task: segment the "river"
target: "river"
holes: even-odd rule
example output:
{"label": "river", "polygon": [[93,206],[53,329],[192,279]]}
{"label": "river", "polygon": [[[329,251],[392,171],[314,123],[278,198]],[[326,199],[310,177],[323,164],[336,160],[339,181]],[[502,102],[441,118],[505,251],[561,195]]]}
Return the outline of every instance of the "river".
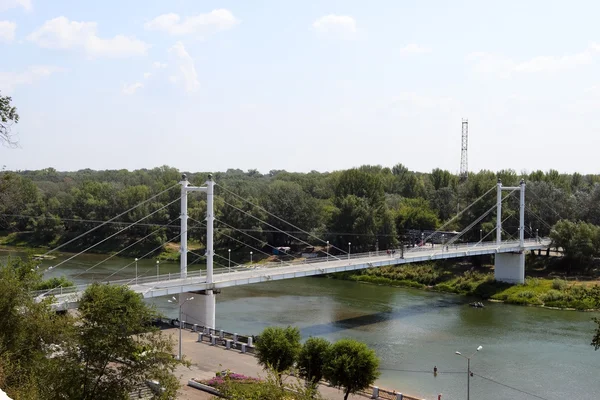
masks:
{"label": "river", "polygon": [[[258,334],[264,327],[274,325],[294,325],[300,327],[303,338],[319,335],[330,340],[348,337],[363,341],[376,351],[381,360],[380,386],[432,400],[442,393],[442,399],[465,399],[467,386],[467,360],[455,354],[458,350],[464,355],[475,353],[471,361],[472,376],[470,386],[472,400],[536,399],[507,386],[551,400],[600,398],[600,351],[596,353],[590,345],[594,327],[591,318],[600,314],[487,303],[485,309],[470,308],[467,303],[473,300],[460,296],[409,289],[370,285],[324,278],[303,278],[224,289],[217,297],[217,327],[244,334]],[[133,260],[114,258],[86,273],[78,274],[106,257],[98,255],[85,255],[52,271],[51,275],[67,274],[79,282],[103,279]],[[175,318],[178,311],[165,297],[151,300],[167,316]],[[156,274],[156,261],[140,261],[137,272],[141,275]],[[134,277],[136,268],[132,265],[110,279]],[[179,267],[172,263],[161,263],[160,273],[177,272]],[[44,265],[56,264],[59,260],[45,261]],[[433,375],[434,365],[439,369],[438,376]],[[475,351],[480,344],[483,351]]]}

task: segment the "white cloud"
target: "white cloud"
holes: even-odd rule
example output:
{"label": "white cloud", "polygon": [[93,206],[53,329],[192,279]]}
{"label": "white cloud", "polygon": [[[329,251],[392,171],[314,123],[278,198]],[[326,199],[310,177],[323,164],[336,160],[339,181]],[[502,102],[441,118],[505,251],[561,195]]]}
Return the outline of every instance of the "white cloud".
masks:
{"label": "white cloud", "polygon": [[121,35],[117,35],[112,38],[104,39],[97,36],[97,23],[93,22],[82,22],[70,21],[66,17],[62,16],[45,22],[42,26],[29,35],[27,39],[35,43],[41,47],[59,49],[76,49],[83,50],[89,57],[123,57],[145,55],[150,46],[142,41],[132,37],[128,37]]}
{"label": "white cloud", "polygon": [[239,21],[228,9],[217,9],[210,12],[182,18],[178,14],[172,13],[164,14],[157,17],[145,24],[145,29],[165,32],[171,35],[209,34],[229,29],[236,25]]}
{"label": "white cloud", "polygon": [[584,65],[592,64],[595,51],[600,51],[600,45],[592,43],[589,47],[578,53],[559,56],[537,56],[527,60],[519,62],[509,58],[489,53],[482,52],[472,53],[467,56],[467,60],[474,63],[473,67],[475,72],[488,75],[492,75],[501,78],[508,78],[514,74],[521,73],[555,73],[560,71],[572,69]]}
{"label": "white cloud", "polygon": [[144,79],[149,79],[152,75],[152,73],[150,72],[145,72],[143,75]]}
{"label": "white cloud", "polygon": [[16,23],[9,21],[0,21],[0,42],[4,42],[8,43],[13,41],[15,37],[16,25]]}
{"label": "white cloud", "polygon": [[40,66],[30,66],[25,71],[19,72],[4,72],[0,71],[0,86],[4,92],[11,93],[16,86],[31,84],[39,80],[47,77],[54,73],[62,71],[60,67],[39,65]]}
{"label": "white cloud", "polygon": [[18,7],[22,7],[27,11],[31,11],[33,7],[32,6],[31,0],[0,0],[0,11],[4,11],[13,8]]}
{"label": "white cloud", "polygon": [[123,94],[128,95],[133,95],[139,89],[143,88],[144,86],[142,83],[138,82],[137,82],[130,85],[124,85],[122,91]]}
{"label": "white cloud", "polygon": [[153,65],[154,68],[159,69],[163,69],[167,67],[167,64],[165,63],[158,62],[154,62]]}
{"label": "white cloud", "polygon": [[423,47],[418,45],[419,44],[409,44],[400,49],[400,53],[403,54],[414,54],[429,53],[431,50],[428,48]]}
{"label": "white cloud", "polygon": [[178,71],[180,73],[176,76],[170,76],[169,79],[172,83],[177,83],[182,80],[187,92],[193,92],[199,89],[199,83],[193,59],[186,50],[182,42],[178,42],[169,49],[169,53],[175,57]]}
{"label": "white cloud", "polygon": [[356,32],[356,22],[354,18],[350,16],[336,15],[331,14],[326,16],[321,17],[314,21],[312,27],[318,32],[326,33],[351,34]]}

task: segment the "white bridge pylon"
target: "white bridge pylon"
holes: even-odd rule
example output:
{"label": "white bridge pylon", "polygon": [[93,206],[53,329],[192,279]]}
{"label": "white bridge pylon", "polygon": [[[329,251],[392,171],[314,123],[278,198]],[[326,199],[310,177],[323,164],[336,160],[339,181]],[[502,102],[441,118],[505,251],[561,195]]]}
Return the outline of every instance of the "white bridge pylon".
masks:
{"label": "white bridge pylon", "polygon": [[519,246],[521,251],[513,253],[496,254],[494,261],[495,264],[494,273],[496,280],[510,283],[524,283],[525,279],[525,241],[524,237],[525,225],[525,181],[522,179],[519,186],[513,187],[504,187],[500,179],[498,179],[497,186],[497,201],[496,224],[496,243],[499,247],[502,243],[502,191],[514,191],[519,190],[520,194],[519,242]]}
{"label": "white bridge pylon", "polygon": [[[208,174],[208,180],[205,182],[206,186],[202,187],[189,186],[186,175],[184,173],[180,182],[181,186],[181,207],[180,216],[181,222],[180,227],[181,231],[180,240],[180,279],[185,281],[188,275],[187,270],[187,258],[188,248],[187,244],[188,222],[188,207],[187,196],[189,192],[203,192],[207,194],[207,201],[206,224],[207,228],[206,243],[206,276],[205,281],[208,285],[213,283],[214,233],[214,187],[215,183],[212,178],[212,174]],[[181,310],[181,315],[186,316],[187,322],[196,323],[208,327],[215,327],[216,319],[216,300],[215,295],[212,289],[208,288],[207,289],[193,292],[194,294],[193,298],[186,299],[186,292],[179,292],[179,306]]]}

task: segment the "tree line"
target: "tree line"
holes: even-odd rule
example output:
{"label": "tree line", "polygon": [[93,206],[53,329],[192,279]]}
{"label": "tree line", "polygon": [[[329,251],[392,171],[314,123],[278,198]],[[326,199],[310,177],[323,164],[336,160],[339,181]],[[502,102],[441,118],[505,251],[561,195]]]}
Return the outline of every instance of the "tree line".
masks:
{"label": "tree line", "polygon": [[[246,246],[291,246],[324,245],[326,240],[339,249],[347,249],[349,241],[353,252],[391,248],[415,239],[409,236],[415,231],[432,230],[440,227],[495,185],[499,178],[506,186],[517,186],[522,178],[526,180],[526,237],[548,236],[553,225],[562,219],[600,225],[600,175],[562,174],[555,170],[519,174],[512,170],[471,172],[465,182],[447,170],[435,169],[428,173],[410,171],[400,163],[391,168],[369,165],[342,171],[298,173],[276,170],[263,175],[255,170],[244,171],[233,169],[213,174],[217,183],[215,205],[217,219],[215,245],[217,251],[235,250]],[[34,171],[0,172],[0,229],[5,235],[12,234],[8,242],[32,245],[53,246],[65,243],[181,181],[181,171],[166,166],[152,169],[60,172],[50,168]],[[161,250],[161,244],[170,240],[178,243],[180,187],[175,187],[67,246],[65,250],[81,250],[113,234],[113,238],[94,248],[95,251],[115,251],[133,245],[126,253],[133,256]],[[493,191],[443,228],[448,231],[460,231],[495,204],[496,198]],[[514,237],[518,236],[518,195],[511,195],[505,200],[502,217],[505,230]],[[471,241],[489,233],[488,240],[494,239],[495,211],[470,231],[461,239]],[[189,195],[189,216],[196,221],[204,221],[206,202],[204,195]],[[205,230],[202,224],[190,221],[190,238],[204,243]],[[208,172],[187,173],[190,184],[201,185],[207,180]],[[134,226],[119,232],[130,224],[154,212],[151,216]],[[292,232],[294,238],[280,231]]]}

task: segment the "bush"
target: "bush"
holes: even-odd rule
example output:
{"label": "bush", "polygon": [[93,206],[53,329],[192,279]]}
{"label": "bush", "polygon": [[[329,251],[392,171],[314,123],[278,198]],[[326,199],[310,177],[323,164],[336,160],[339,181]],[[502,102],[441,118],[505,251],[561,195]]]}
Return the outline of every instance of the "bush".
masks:
{"label": "bush", "polygon": [[63,288],[68,287],[74,286],[73,282],[64,276],[54,277],[40,282],[35,286],[34,290],[49,290],[54,288],[63,287]]}
{"label": "bush", "polygon": [[542,296],[541,300],[545,303],[555,302],[564,300],[565,296],[565,294],[557,290],[553,289],[546,293]]}
{"label": "bush", "polygon": [[556,290],[563,290],[566,288],[567,284],[568,283],[564,280],[560,279],[554,279],[552,282],[552,288]]}

